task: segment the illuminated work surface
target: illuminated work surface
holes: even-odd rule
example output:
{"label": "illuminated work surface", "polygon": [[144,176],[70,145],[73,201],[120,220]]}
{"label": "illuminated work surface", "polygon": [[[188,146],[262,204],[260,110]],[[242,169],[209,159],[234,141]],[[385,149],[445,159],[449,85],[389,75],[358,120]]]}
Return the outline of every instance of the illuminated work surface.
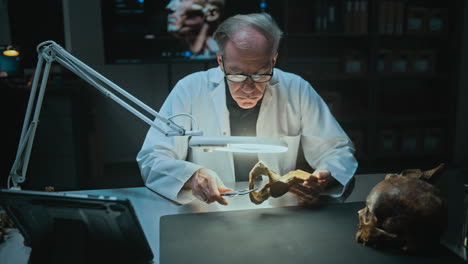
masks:
{"label": "illuminated work surface", "polygon": [[[208,205],[200,201],[196,200],[188,204],[180,205],[161,196],[145,187],[108,189],[72,191],[69,193],[81,193],[86,194],[114,196],[129,199],[134,207],[139,220],[142,226],[155,257],[154,262],[159,263],[159,227],[160,217],[166,215],[207,212],[227,211],[288,206],[292,206],[297,205],[297,200],[292,195],[287,194],[279,198],[271,198],[259,205],[251,203],[248,195],[231,197],[226,198],[230,205],[226,206],[215,203]],[[0,259],[6,262],[0,261],[0,263],[27,263],[31,248],[23,246],[23,239],[20,233],[15,228],[5,243],[0,243]],[[234,184],[225,184],[230,188],[237,190],[248,188],[248,182],[239,182]]]}
{"label": "illuminated work surface", "polygon": [[[131,188],[74,191],[73,193],[80,193],[106,195],[115,196],[131,200],[144,231],[155,256],[154,263],[159,263],[159,248],[160,250],[159,232],[160,216],[179,214],[241,210],[293,206],[297,205],[297,201],[292,195],[287,194],[279,198],[271,198],[260,205],[256,205],[250,202],[248,195],[226,198],[230,205],[225,206],[215,203],[208,205],[197,200],[185,205],[180,205],[165,198],[144,187]],[[353,191],[346,200],[346,202],[364,201],[372,187],[384,178],[384,174],[366,174],[356,176],[356,183]],[[19,234],[16,231],[13,238],[8,240],[0,245],[0,260],[15,259],[16,261],[7,263],[27,263],[22,261],[21,255],[27,256],[29,253],[29,248],[22,246],[22,239],[18,239]],[[247,188],[247,182],[238,182],[235,186],[227,184],[230,187],[237,190]],[[450,247],[454,245],[447,245]]]}
{"label": "illuminated work surface", "polygon": [[[256,205],[251,202],[248,195],[238,196],[226,198],[229,204],[228,206],[221,205],[217,203],[207,204],[198,200],[195,200],[188,204],[180,205],[169,200],[144,187],[136,188],[113,189],[105,190],[78,191],[81,193],[107,195],[130,199],[132,203],[152,249],[155,257],[154,262],[159,263],[160,236],[159,231],[160,216],[179,214],[227,211],[288,206],[292,206],[297,205],[297,200],[292,195],[287,194],[280,198],[274,199],[271,198],[260,205]],[[229,188],[237,190],[248,188],[248,182],[239,182],[234,185],[226,184]]]}

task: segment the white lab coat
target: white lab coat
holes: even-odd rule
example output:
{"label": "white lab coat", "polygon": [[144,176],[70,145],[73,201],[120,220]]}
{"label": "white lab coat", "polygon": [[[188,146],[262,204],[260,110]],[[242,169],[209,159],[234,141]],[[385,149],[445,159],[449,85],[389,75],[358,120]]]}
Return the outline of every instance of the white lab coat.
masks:
{"label": "white lab coat", "polygon": [[[288,143],[289,152],[277,154],[259,154],[258,157],[273,170],[283,175],[288,172],[296,169],[299,144],[302,144],[305,158],[312,168],[329,170],[334,178],[345,187],[349,183],[357,168],[357,162],[354,156],[354,146],[330,112],[326,104],[308,82],[296,75],[275,69],[273,78],[268,84],[264,94],[256,126],[257,137],[280,137]],[[195,199],[190,191],[182,190],[183,185],[198,169],[205,167],[215,171],[224,183],[235,182],[233,156],[228,152],[203,152],[202,150],[188,147],[188,137],[167,137],[154,128],[150,128],[143,145],[137,156],[137,161],[144,181],[147,187],[168,198],[182,204]],[[189,113],[194,116],[205,136],[230,136],[229,114],[226,104],[224,74],[218,66],[207,71],[192,73],[179,81],[167,98],[159,113],[166,117],[182,113]],[[196,129],[188,117],[180,116],[172,120],[189,130]]]}

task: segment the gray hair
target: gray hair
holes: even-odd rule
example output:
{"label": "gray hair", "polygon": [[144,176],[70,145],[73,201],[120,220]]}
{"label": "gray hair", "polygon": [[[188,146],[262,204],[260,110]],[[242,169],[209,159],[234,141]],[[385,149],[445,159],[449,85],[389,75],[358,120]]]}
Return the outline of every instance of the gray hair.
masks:
{"label": "gray hair", "polygon": [[276,53],[278,49],[281,37],[282,37],[283,33],[280,29],[277,24],[269,14],[265,13],[254,13],[252,14],[242,14],[233,16],[227,19],[222,23],[218,27],[214,33],[213,36],[219,47],[221,53],[223,54],[226,44],[233,36],[235,34],[247,28],[253,28],[258,31],[267,39],[272,43],[272,54]]}

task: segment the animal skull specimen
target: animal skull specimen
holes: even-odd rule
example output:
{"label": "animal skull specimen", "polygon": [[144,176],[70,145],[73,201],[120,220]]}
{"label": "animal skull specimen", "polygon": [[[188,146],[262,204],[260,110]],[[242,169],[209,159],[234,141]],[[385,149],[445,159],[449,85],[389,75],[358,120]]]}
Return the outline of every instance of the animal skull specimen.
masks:
{"label": "animal skull specimen", "polygon": [[358,211],[359,221],[359,228],[355,237],[358,242],[368,246],[394,248],[406,251],[415,251],[424,248],[428,248],[439,244],[441,234],[446,227],[447,217],[446,201],[442,198],[438,189],[426,181],[442,171],[444,164],[440,164],[437,168],[423,172],[417,169],[405,170],[399,174],[387,174],[384,180],[375,185],[367,197],[366,207]]}
{"label": "animal skull specimen", "polygon": [[294,183],[301,183],[309,178],[313,174],[300,170],[292,171],[282,176],[268,168],[264,163],[258,162],[249,173],[249,189],[254,189],[255,180],[263,175],[269,177],[269,183],[263,186],[260,190],[251,192],[249,194],[251,201],[256,204],[260,204],[271,196],[276,198],[281,196],[288,192],[290,185]]}

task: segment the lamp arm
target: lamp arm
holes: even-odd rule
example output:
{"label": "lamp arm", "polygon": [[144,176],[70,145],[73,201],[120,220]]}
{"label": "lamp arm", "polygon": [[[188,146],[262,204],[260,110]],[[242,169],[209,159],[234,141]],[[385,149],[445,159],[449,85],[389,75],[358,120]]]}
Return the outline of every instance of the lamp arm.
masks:
{"label": "lamp arm", "polygon": [[[38,58],[38,62],[33,81],[30,95],[15,160],[11,169],[8,181],[8,188],[10,188],[10,180],[13,184],[13,188],[20,188],[18,184],[24,182],[37,126],[39,121],[39,116],[50,70],[51,64],[55,61],[59,63],[93,86],[105,95],[151,126],[167,136],[200,136],[204,133],[199,130],[195,130],[189,131],[171,121],[172,117],[166,118],[120,87],[106,78],[72,55],[53,41],[46,41],[41,43],[37,46]],[[147,112],[147,113],[154,117],[151,119],[110,91],[105,87],[109,87],[128,100]],[[164,128],[154,122],[158,119],[168,128]],[[38,96],[36,96],[38,83],[41,79],[41,83]],[[42,69],[45,70],[41,76]],[[189,116],[194,121],[192,116],[185,114]]]}

